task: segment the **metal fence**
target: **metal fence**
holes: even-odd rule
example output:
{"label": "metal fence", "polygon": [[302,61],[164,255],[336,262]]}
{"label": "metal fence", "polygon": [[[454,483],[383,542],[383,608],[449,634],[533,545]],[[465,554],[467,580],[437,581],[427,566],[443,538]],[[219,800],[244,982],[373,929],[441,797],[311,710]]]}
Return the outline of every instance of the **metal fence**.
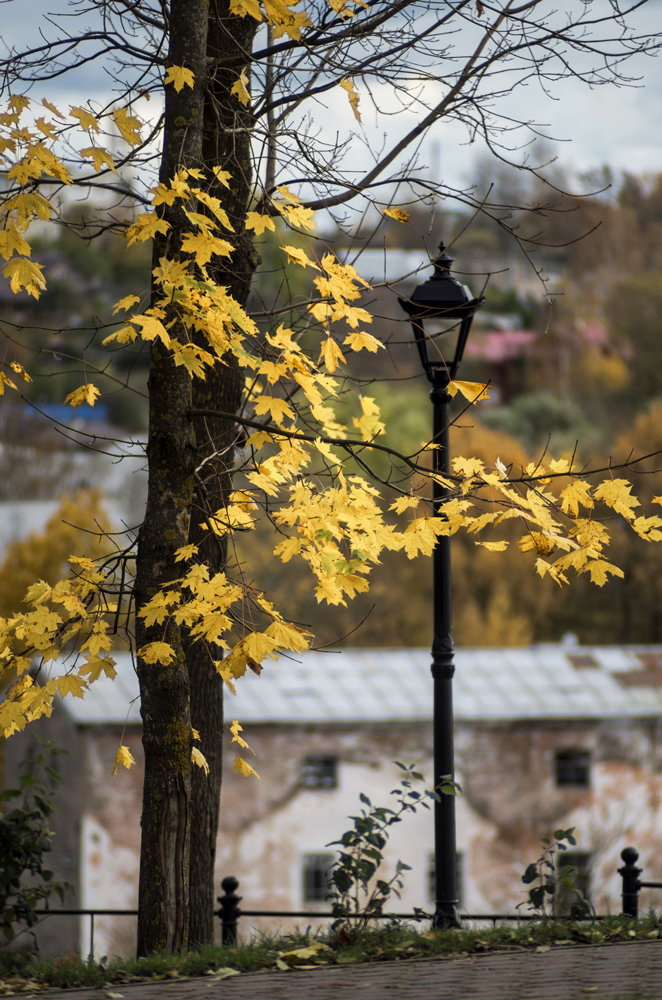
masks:
{"label": "metal fence", "polygon": [[[219,908],[213,912],[220,919],[223,945],[237,944],[239,918],[300,918],[331,920],[336,917],[332,912],[299,910],[261,910],[241,909],[239,905],[243,898],[236,893],[240,883],[234,876],[226,876],[220,884],[224,894],[218,897]],[[627,847],[620,853],[624,864],[618,871],[622,879],[622,913],[637,919],[639,907],[639,891],[644,888],[662,888],[662,882],[640,881],[639,876],[643,870],[636,865],[640,853],[633,847]],[[40,916],[53,916],[62,915],[90,917],[90,958],[94,953],[94,921],[96,916],[138,916],[138,909],[87,909],[60,908],[34,911]],[[491,922],[495,927],[498,922],[527,922],[541,919],[535,914],[474,914],[462,913],[462,920],[481,922]],[[413,913],[369,914],[367,919],[384,920],[420,921],[432,918],[432,914],[426,914],[423,910]],[[603,920],[606,915],[595,915],[592,919]],[[557,919],[572,919],[569,917],[560,917]],[[364,919],[358,916],[353,919]]]}

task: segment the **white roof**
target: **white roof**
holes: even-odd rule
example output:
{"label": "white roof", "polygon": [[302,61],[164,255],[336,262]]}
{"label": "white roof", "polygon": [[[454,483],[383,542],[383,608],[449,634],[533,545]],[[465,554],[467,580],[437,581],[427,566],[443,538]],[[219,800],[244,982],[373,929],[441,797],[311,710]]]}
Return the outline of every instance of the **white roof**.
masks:
{"label": "white roof", "polygon": [[[511,649],[486,648],[457,650],[454,689],[455,716],[457,720],[497,720],[642,717],[662,715],[662,646],[583,647],[551,644]],[[260,677],[251,672],[237,681],[237,697],[226,693],[226,716],[247,723],[323,723],[421,721],[432,719],[432,684],[429,651],[416,649],[353,649],[340,652],[311,652],[295,658],[281,657],[276,661],[267,661]],[[93,684],[84,699],[67,698],[62,702],[70,716],[79,725],[140,723],[137,677],[129,654],[117,654],[117,678],[113,681],[103,678]]]}

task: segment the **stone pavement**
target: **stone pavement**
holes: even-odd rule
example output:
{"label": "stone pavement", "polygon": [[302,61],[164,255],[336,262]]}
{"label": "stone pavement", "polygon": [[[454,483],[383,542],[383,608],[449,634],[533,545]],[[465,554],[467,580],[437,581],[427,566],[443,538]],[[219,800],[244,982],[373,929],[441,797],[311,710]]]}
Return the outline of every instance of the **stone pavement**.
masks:
{"label": "stone pavement", "polygon": [[498,952],[461,958],[416,960],[352,966],[322,966],[312,969],[244,974],[217,981],[210,977],[129,985],[110,985],[100,989],[81,989],[49,993],[48,997],[76,1000],[186,1000],[462,1000],[599,1000],[662,999],[662,940],[644,942],[574,947],[556,947],[547,951]]}

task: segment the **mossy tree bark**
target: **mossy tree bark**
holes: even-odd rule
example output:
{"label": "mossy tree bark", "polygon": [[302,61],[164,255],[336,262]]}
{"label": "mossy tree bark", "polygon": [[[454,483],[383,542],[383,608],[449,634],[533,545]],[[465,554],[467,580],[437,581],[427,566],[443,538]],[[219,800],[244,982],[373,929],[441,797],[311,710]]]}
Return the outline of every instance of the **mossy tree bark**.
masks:
{"label": "mossy tree bark", "polygon": [[[251,112],[230,91],[241,70],[220,68],[251,52],[257,21],[230,15],[228,0],[211,0],[206,60],[211,68],[205,105],[202,157],[207,189],[220,200],[236,232],[222,234],[235,245],[231,259],[215,258],[208,269],[215,282],[226,287],[242,306],[247,302],[251,280],[259,262],[249,233],[243,228],[252,188],[251,130],[253,123]],[[191,717],[194,728],[200,732],[203,752],[211,770],[207,777],[197,767],[192,777],[190,890],[191,894],[191,943],[199,946],[214,941],[214,868],[219,818],[223,752],[223,686],[212,661],[222,658],[222,652],[199,642],[188,644],[187,655],[191,688]],[[223,508],[232,489],[232,470],[237,431],[234,422],[216,418],[199,418],[194,422],[198,463],[207,458],[198,476],[196,499],[192,514],[190,541],[196,543],[211,573],[226,569],[227,547],[209,536],[204,514]],[[240,407],[244,379],[233,356],[228,354],[203,380],[193,380],[193,407],[235,413]],[[231,173],[230,190],[219,183],[211,170],[215,165]]]}
{"label": "mossy tree bark", "polygon": [[[137,649],[152,641],[167,641],[177,652],[169,666],[138,660],[145,759],[139,892],[138,955],[176,951],[189,946],[189,897],[191,754],[192,741],[188,671],[180,629],[171,622],[147,628],[138,612],[159,589],[182,576],[182,563],[175,563],[175,550],[188,543],[195,465],[195,436],[191,418],[191,377],[183,366],[177,367],[158,340],[152,345],[149,381],[148,494],[146,514],[139,538],[135,592]],[[176,92],[173,86],[166,86],[165,127],[160,179],[167,183],[181,164],[200,167],[201,155],[209,0],[172,0],[170,7],[170,43],[167,64],[188,67],[195,75],[195,86]],[[172,228],[154,241],[153,262],[177,254],[182,228],[191,228],[178,203],[162,212]],[[176,321],[169,333],[178,336],[175,311],[164,322]]]}

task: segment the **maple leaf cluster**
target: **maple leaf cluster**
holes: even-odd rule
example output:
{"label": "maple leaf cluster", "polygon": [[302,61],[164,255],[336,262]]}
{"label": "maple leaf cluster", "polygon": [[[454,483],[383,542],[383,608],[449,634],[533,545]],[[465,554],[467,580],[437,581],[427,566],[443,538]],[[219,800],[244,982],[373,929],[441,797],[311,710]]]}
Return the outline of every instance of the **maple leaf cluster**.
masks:
{"label": "maple leaf cluster", "polygon": [[[139,296],[125,296],[114,309],[127,317],[102,343],[112,349],[139,340],[157,343],[193,378],[203,379],[230,354],[246,377],[247,390],[241,414],[235,418],[251,432],[244,446],[243,488],[232,493],[223,507],[207,511],[206,530],[218,539],[253,529],[265,509],[280,533],[274,552],[284,563],[298,557],[314,577],[317,601],[338,605],[368,589],[370,572],[386,550],[403,550],[409,558],[432,554],[438,539],[464,530],[489,552],[502,552],[509,543],[498,535],[499,525],[516,517],[522,526],[521,551],[532,554],[537,573],[565,585],[570,571],[587,574],[599,586],[623,572],[605,557],[610,535],[603,512],[623,520],[642,540],[662,541],[662,517],[635,515],[639,503],[628,480],[611,476],[593,485],[564,458],[513,472],[496,458],[492,468],[475,458],[456,457],[450,476],[434,472],[434,442],[423,442],[415,455],[400,455],[380,443],[386,427],[373,397],[361,397],[351,427],[339,418],[339,372],[348,352],[378,352],[384,345],[366,329],[373,317],[359,302],[368,283],[332,253],[307,250],[283,242],[281,226],[314,233],[314,214],[284,185],[244,218],[244,228],[259,233],[269,229],[280,237],[283,262],[311,276],[305,332],[320,337],[314,352],[303,346],[303,330],[274,324],[264,336],[243,306],[209,276],[210,261],[232,255],[234,227],[199,169],[181,166],[171,179],[153,188],[151,210],[138,215],[125,231],[128,246],[169,232],[162,206],[179,206],[187,223],[171,253],[161,258],[153,272],[156,294],[143,310]],[[0,678],[16,677],[0,706],[0,730],[6,737],[53,709],[55,695],[81,697],[97,677],[113,677],[112,636],[120,619],[131,629],[124,575],[118,583],[119,563],[71,556],[71,576],[52,586],[41,580],[29,588],[26,598],[29,610],[0,621]],[[192,639],[224,650],[214,667],[230,692],[249,669],[259,673],[263,662],[285,651],[304,652],[313,636],[287,621],[267,597],[224,573],[211,574],[190,543],[177,550],[182,575],[154,594],[138,613],[148,627],[163,627],[163,636],[137,650],[145,663],[169,665],[177,653],[165,639],[169,623],[187,627]],[[67,186],[74,182],[68,167],[56,153],[58,137],[77,128],[91,143],[78,151],[82,164],[92,159],[96,173],[117,170],[112,154],[95,142],[101,128],[97,117],[83,108],[71,108],[67,116],[44,100],[54,119],[37,118],[34,127],[20,127],[20,117],[30,103],[28,97],[13,97],[0,119],[0,155],[10,158],[0,249],[12,290],[38,297],[47,284],[42,266],[33,262],[26,234],[32,221],[57,217],[56,206],[34,190],[33,181],[45,176]],[[234,14],[269,19],[279,33],[295,37],[307,20],[284,0],[230,0]],[[369,475],[353,473],[373,447],[389,453],[401,474],[381,492]],[[113,125],[130,148],[141,144],[140,121],[124,107],[112,110]],[[486,385],[454,380],[448,390],[474,406],[487,395]],[[65,398],[72,406],[95,405],[101,391],[88,380]],[[188,68],[170,66],[164,84],[179,90],[196,82]],[[432,480],[446,487],[446,496],[436,513],[427,499]],[[61,664],[64,650],[74,649],[68,670],[48,675],[47,666]],[[134,763],[127,748],[120,746],[113,771]],[[249,750],[237,721],[229,729],[232,743]],[[6,360],[5,368],[27,381],[31,377],[17,361]],[[342,81],[358,118],[358,95],[351,80]],[[0,391],[18,388],[11,375],[0,370]],[[236,771],[246,776],[257,774],[248,762],[237,755]],[[215,181],[231,188],[231,174],[215,167]],[[191,762],[207,771],[203,753],[193,746]],[[36,660],[45,671],[37,684],[29,671]],[[341,17],[353,16],[347,3],[332,4]],[[384,213],[406,222],[403,210],[387,208]],[[333,325],[340,322],[350,329],[339,340]],[[398,495],[389,503],[384,496],[388,489]],[[260,614],[245,614],[248,604]]]}

